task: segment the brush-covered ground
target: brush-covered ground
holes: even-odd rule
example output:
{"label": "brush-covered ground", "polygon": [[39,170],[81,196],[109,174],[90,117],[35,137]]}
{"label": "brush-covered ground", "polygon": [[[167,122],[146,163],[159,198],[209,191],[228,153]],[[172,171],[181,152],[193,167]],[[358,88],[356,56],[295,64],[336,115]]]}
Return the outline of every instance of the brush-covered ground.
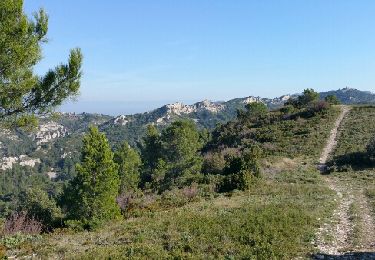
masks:
{"label": "brush-covered ground", "polygon": [[339,129],[337,140],[337,145],[332,154],[328,163],[331,172],[325,177],[331,187],[338,192],[339,198],[338,202],[339,206],[327,226],[326,232],[327,236],[326,247],[333,255],[348,254],[351,252],[367,252],[371,255],[360,255],[358,259],[375,259],[375,253],[375,167],[366,154],[366,147],[370,140],[375,134],[375,106],[354,106],[344,119]]}
{"label": "brush-covered ground", "polygon": [[320,220],[328,216],[334,205],[332,201],[333,192],[323,185],[319,173],[307,163],[303,166],[296,166],[304,163],[302,161],[288,161],[284,166],[286,171],[280,174],[273,180],[265,180],[258,182],[250,192],[236,192],[228,196],[219,195],[214,198],[196,198],[191,202],[181,207],[144,212],[128,219],[110,224],[93,232],[76,232],[69,230],[59,230],[52,234],[26,239],[12,248],[13,253],[19,257],[35,255],[35,257],[45,259],[61,258],[72,259],[119,259],[123,258],[164,259],[232,259],[236,258],[279,259],[289,259],[299,256],[304,256],[314,251],[313,241],[315,230],[319,226]]}
{"label": "brush-covered ground", "polygon": [[[263,148],[269,147],[270,151],[261,163],[263,177],[255,182],[250,190],[246,192],[236,191],[224,194],[213,192],[209,185],[198,186],[195,194],[177,189],[161,195],[144,196],[138,207],[129,213],[124,220],[110,223],[94,231],[75,231],[71,229],[58,229],[52,233],[39,236],[15,236],[2,238],[2,250],[7,256],[32,257],[39,259],[214,259],[281,259],[308,258],[318,252],[316,237],[317,230],[325,223],[330,223],[333,212],[340,204],[339,196],[330,188],[325,179],[317,169],[319,155],[325,144],[340,112],[339,108],[332,107],[328,112],[310,118],[287,120],[256,130],[256,134],[272,136],[273,132],[277,133],[278,139],[271,148],[266,140]],[[369,186],[363,191],[370,204],[373,203],[374,195],[373,187]],[[233,126],[238,129],[238,123],[230,123],[228,129]],[[239,132],[248,133],[250,129],[242,128]],[[246,134],[240,140],[246,144]],[[366,176],[373,180],[370,170]],[[358,178],[358,186],[364,177]]]}

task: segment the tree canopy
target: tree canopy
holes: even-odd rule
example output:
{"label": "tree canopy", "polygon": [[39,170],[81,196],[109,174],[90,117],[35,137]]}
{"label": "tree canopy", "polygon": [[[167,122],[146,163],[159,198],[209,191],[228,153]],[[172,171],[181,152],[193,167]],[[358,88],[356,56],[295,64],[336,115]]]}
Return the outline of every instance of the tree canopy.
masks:
{"label": "tree canopy", "polygon": [[34,67],[42,58],[42,44],[47,42],[46,35],[48,31],[48,14],[42,9],[35,13],[33,19],[29,19],[23,10],[23,0],[2,0],[0,3],[0,119],[5,120],[14,121],[20,124],[27,124],[34,114],[46,113],[50,112],[57,106],[61,105],[64,100],[76,96],[79,90],[81,77],[82,55],[79,48],[71,50],[67,64],[61,64],[50,70],[43,76],[39,76],[34,73]]}
{"label": "tree canopy", "polygon": [[147,175],[143,177],[143,181],[151,183],[152,186],[160,190],[166,190],[175,187],[180,187],[191,184],[199,177],[202,165],[202,160],[199,151],[202,147],[202,143],[194,122],[184,120],[174,122],[159,134],[154,127],[150,127],[147,135],[144,140],[144,144],[142,150],[142,156],[144,160],[145,171]]}
{"label": "tree canopy", "polygon": [[98,127],[90,127],[89,132],[84,136],[81,157],[81,164],[77,165],[77,176],[71,181],[69,186],[65,189],[63,201],[68,210],[69,218],[81,221],[90,226],[103,221],[116,218],[120,216],[120,210],[116,202],[120,183],[118,173],[118,165],[113,160],[113,154],[106,138],[104,134],[99,132]]}
{"label": "tree canopy", "polygon": [[120,194],[130,190],[137,190],[140,180],[140,175],[141,159],[137,151],[131,148],[129,144],[125,141],[116,151],[114,155],[114,160],[119,166],[119,172],[118,170],[120,181]]}

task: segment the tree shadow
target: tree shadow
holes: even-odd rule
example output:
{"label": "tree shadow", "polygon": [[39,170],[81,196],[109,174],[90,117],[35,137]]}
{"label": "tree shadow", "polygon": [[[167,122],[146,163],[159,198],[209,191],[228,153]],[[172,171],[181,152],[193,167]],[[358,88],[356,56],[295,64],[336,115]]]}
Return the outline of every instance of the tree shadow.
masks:
{"label": "tree shadow", "polygon": [[366,152],[351,152],[353,153],[348,153],[344,155],[335,156],[332,160],[327,163],[327,172],[329,173],[334,171],[339,172],[356,171],[360,171],[368,169],[373,169],[375,166],[375,162],[368,156]]}
{"label": "tree shadow", "polygon": [[337,255],[321,254],[317,254],[313,255],[311,259],[322,260],[347,260],[366,260],[375,259],[375,252],[351,252],[349,253],[345,253],[341,255]]}

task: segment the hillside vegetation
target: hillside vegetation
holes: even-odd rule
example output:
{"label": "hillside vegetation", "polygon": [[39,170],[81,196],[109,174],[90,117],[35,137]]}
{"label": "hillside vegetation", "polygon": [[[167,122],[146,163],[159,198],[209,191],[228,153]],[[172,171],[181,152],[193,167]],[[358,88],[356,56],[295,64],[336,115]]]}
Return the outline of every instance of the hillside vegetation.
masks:
{"label": "hillside vegetation", "polygon": [[[338,138],[338,143],[332,155],[328,164],[330,173],[327,177],[331,187],[338,191],[341,195],[339,202],[340,205],[347,205],[343,207],[338,207],[336,218],[332,218],[331,227],[336,225],[344,231],[341,235],[334,235],[329,240],[328,245],[332,244],[332,240],[337,250],[346,252],[351,251],[373,252],[373,248],[375,241],[373,234],[375,227],[375,165],[374,157],[369,152],[369,146],[374,139],[375,135],[375,106],[354,106],[349,113],[344,119],[339,130]],[[373,253],[371,256],[359,255],[358,258],[374,257]],[[331,229],[328,233],[336,234]]]}
{"label": "hillside vegetation", "polygon": [[[49,199],[39,192],[26,191],[36,198],[43,198],[43,205],[34,200],[24,200],[20,205],[16,200],[19,210],[26,210],[26,216],[40,222],[47,232],[41,235],[21,235],[25,230],[20,217],[7,219],[4,226],[2,244],[7,255],[28,256],[34,254],[41,258],[99,259],[110,257],[115,259],[128,258],[189,258],[193,259],[224,258],[290,259],[311,254],[317,251],[314,245],[316,228],[330,216],[335,206],[334,193],[325,185],[316,165],[319,152],[330,132],[339,112],[339,108],[317,100],[318,95],[313,90],[306,90],[304,96],[287,104],[279,110],[270,112],[262,103],[252,103],[237,113],[237,119],[219,127],[211,134],[206,131],[198,131],[193,123],[188,121],[178,121],[161,131],[151,125],[141,147],[142,166],[138,162],[137,156],[126,143],[115,150],[115,164],[105,136],[93,128],[84,137],[80,166],[76,167],[76,176],[66,181],[63,190],[52,186]],[[119,193],[117,202],[123,218],[119,216],[112,199],[116,191],[111,185],[118,185]],[[108,172],[113,175],[115,169],[120,170],[118,182],[108,179]],[[42,218],[41,212],[48,212],[50,219]],[[10,223],[18,223],[18,229]]]}

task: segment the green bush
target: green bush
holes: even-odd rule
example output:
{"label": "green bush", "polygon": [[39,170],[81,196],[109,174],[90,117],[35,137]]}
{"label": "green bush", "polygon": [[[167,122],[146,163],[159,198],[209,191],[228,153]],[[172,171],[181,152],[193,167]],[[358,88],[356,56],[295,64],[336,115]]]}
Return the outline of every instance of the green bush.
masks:
{"label": "green bush", "polygon": [[222,183],[220,187],[220,191],[226,192],[231,191],[236,189],[241,190],[248,190],[256,179],[260,177],[260,169],[258,160],[260,156],[260,150],[258,147],[254,147],[248,150],[247,150],[240,156],[235,157],[231,159],[228,166],[224,170],[225,176]]}
{"label": "green bush", "polygon": [[44,231],[50,231],[54,227],[61,225],[62,215],[61,210],[57,207],[56,203],[53,199],[49,198],[48,194],[40,189],[34,189],[30,188],[20,194],[18,202],[18,206],[17,210],[20,212],[26,212],[28,218],[37,220],[42,223]]}

